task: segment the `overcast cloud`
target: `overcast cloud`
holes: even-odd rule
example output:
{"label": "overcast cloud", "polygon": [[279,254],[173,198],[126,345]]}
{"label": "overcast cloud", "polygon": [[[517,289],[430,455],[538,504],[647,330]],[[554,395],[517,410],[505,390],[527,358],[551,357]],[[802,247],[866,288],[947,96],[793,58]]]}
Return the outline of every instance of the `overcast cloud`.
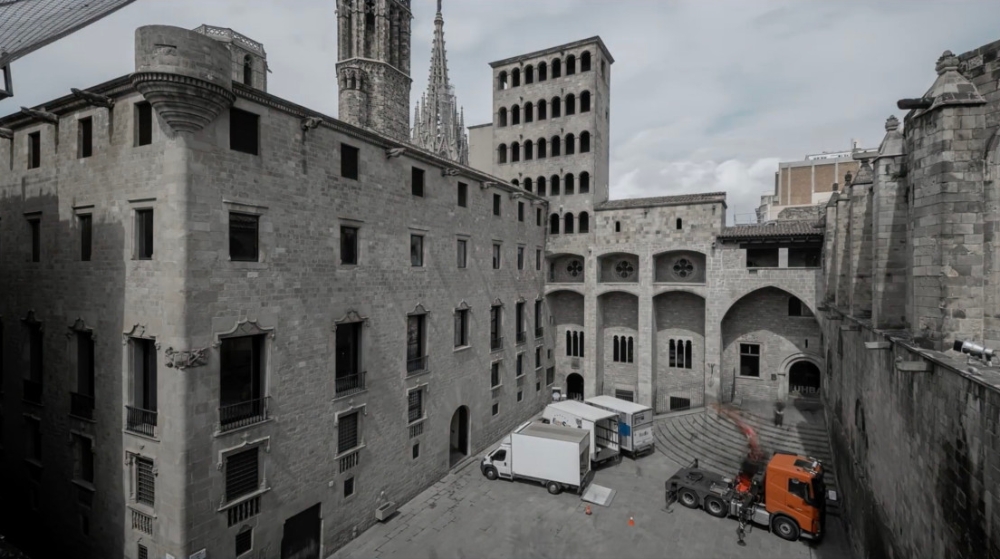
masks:
{"label": "overcast cloud", "polygon": [[[798,159],[808,153],[847,149],[853,137],[864,146],[876,146],[884,135],[883,122],[891,114],[903,116],[894,106],[897,98],[921,96],[935,79],[934,63],[945,48],[960,53],[1000,38],[1000,2],[904,1],[899,2],[720,0],[677,2],[646,0],[444,0],[445,33],[450,75],[469,125],[491,121],[491,61],[599,34],[617,61],[612,65],[611,198],[621,198],[725,190],[728,194],[730,216],[752,214],[761,194],[772,192],[777,161]],[[134,28],[149,23],[193,28],[202,23],[230,27],[264,44],[270,65],[269,92],[329,115],[337,116],[335,0],[140,0],[103,20],[14,63],[15,97],[0,102],[0,116],[68,94],[71,87],[88,87],[133,71]],[[413,0],[412,101],[426,88],[436,0]]]}

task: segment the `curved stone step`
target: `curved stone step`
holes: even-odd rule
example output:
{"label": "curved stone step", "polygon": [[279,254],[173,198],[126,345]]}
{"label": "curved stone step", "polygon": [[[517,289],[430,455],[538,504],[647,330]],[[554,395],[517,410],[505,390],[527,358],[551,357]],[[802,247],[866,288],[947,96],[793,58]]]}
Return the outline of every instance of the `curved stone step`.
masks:
{"label": "curved stone step", "polygon": [[[816,439],[803,439],[792,434],[786,434],[782,437],[777,437],[772,433],[762,432],[752,425],[750,425],[757,433],[760,444],[766,449],[805,455],[814,457],[825,463],[830,460],[831,456],[828,441]],[[745,437],[741,434],[735,424],[729,420],[711,413],[706,413],[704,428],[719,432],[721,436],[731,439],[746,441]]]}

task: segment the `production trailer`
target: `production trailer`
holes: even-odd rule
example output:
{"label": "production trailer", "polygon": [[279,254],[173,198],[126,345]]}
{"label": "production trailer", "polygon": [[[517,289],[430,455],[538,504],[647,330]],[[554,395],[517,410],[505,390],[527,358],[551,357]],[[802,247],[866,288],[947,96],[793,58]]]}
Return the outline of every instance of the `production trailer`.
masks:
{"label": "production trailer", "polygon": [[653,411],[651,407],[604,395],[588,398],[585,402],[590,405],[619,414],[618,421],[619,444],[622,452],[635,458],[654,451],[653,418]]}
{"label": "production trailer", "polygon": [[591,461],[594,466],[613,459],[620,459],[618,413],[599,408],[574,400],[568,400],[549,404],[543,411],[542,419],[552,424],[568,426],[586,430],[590,432]]}
{"label": "production trailer", "polygon": [[590,466],[590,437],[587,432],[574,428],[535,422],[522,425],[502,441],[499,447],[486,455],[481,462],[481,473],[490,480],[500,478],[512,480],[526,479],[538,482],[546,486],[549,492],[554,495],[565,489],[571,489],[582,495],[593,476],[593,471]]}

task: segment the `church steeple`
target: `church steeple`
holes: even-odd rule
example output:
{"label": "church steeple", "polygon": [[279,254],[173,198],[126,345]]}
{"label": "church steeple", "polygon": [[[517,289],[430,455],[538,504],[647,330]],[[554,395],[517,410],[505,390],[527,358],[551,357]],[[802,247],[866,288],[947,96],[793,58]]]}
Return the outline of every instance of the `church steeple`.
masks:
{"label": "church steeple", "polygon": [[441,7],[442,1],[438,0],[427,91],[418,102],[415,111],[411,142],[418,146],[463,164],[468,164],[468,140],[464,124],[464,116],[458,105],[453,86],[449,83],[443,26],[444,22]]}

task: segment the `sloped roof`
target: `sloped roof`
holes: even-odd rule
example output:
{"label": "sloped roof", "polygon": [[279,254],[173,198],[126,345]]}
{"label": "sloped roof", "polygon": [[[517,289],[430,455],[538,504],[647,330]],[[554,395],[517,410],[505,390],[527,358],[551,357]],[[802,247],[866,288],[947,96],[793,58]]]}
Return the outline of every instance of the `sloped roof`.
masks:
{"label": "sloped roof", "polygon": [[716,237],[723,240],[742,240],[765,239],[788,237],[823,237],[824,231],[820,225],[812,221],[800,220],[796,221],[775,221],[762,224],[732,226],[724,228]]}
{"label": "sloped roof", "polygon": [[725,204],[726,196],[725,192],[689,194],[680,195],[656,197],[622,199],[606,201],[595,208],[597,211],[623,209],[651,207],[683,205],[707,203],[721,203]]}

